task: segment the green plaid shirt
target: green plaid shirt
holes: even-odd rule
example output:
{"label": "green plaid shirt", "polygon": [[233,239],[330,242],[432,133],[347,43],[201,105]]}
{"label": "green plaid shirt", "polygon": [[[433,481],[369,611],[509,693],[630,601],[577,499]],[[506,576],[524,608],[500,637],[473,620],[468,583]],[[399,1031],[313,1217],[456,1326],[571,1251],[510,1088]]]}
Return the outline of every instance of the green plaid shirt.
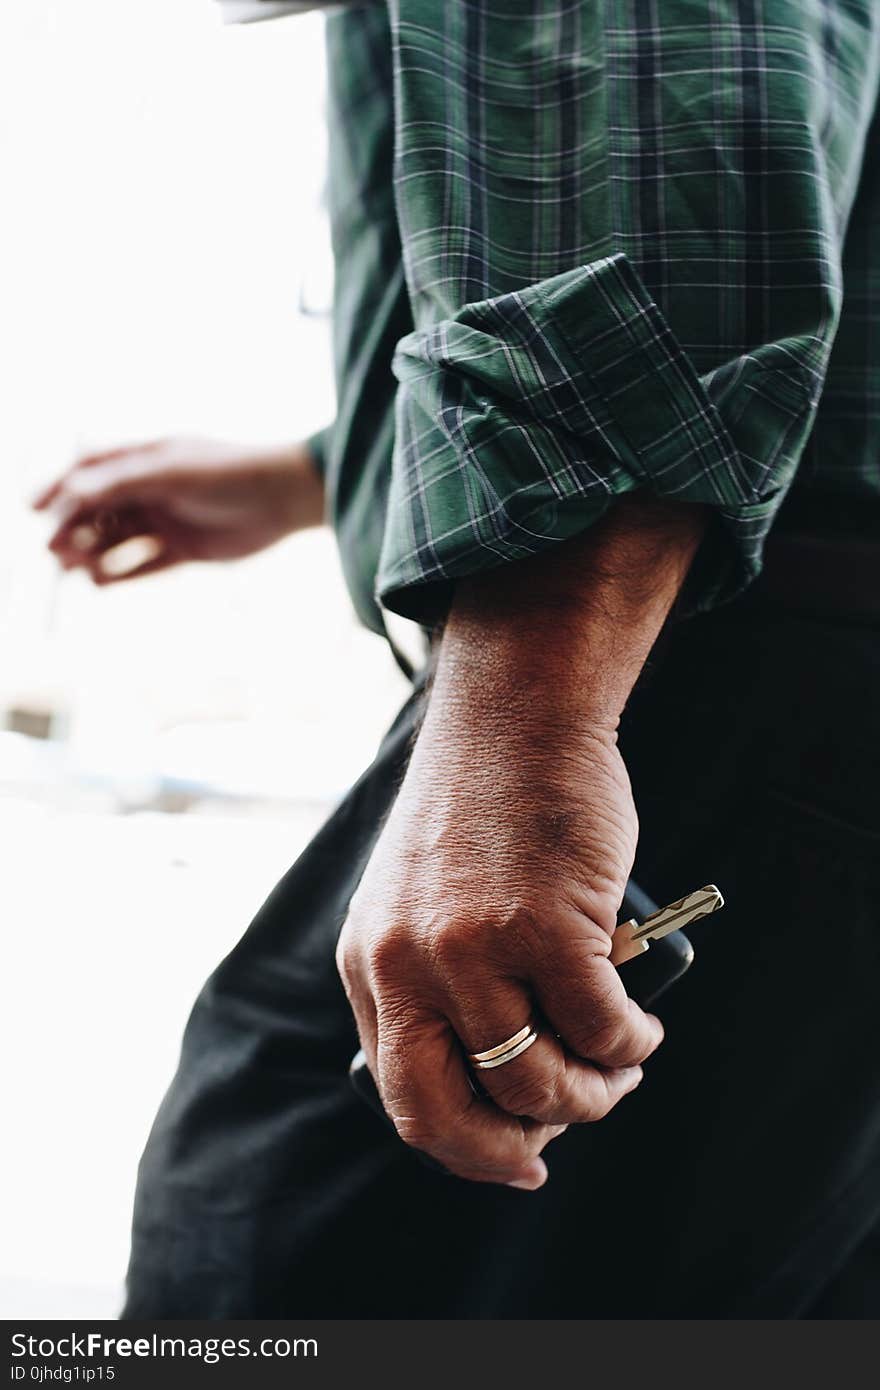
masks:
{"label": "green plaid shirt", "polygon": [[363,620],[380,628],[376,594],[388,608],[428,622],[444,612],[454,578],[532,555],[591,526],[620,494],[640,489],[710,506],[716,519],[701,556],[694,605],[703,608],[737,592],[759,572],[765,538],[788,491],[826,503],[880,497],[880,126],[873,126],[880,68],[880,4],[873,0],[393,0],[349,9],[328,19],[331,152],[330,200],[337,271],[335,343],[340,413],[323,442],[327,483],[348,581]]}

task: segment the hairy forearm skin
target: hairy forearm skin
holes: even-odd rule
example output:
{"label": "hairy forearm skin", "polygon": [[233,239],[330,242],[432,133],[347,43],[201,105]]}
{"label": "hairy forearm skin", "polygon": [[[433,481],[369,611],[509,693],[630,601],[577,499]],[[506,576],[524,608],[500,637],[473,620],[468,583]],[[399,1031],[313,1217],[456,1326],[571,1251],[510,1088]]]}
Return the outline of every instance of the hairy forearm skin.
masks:
{"label": "hairy forearm skin", "polygon": [[548,717],[555,725],[615,729],[629,694],[681,588],[706,528],[706,509],[633,494],[621,499],[596,527],[533,560],[496,569],[460,582],[443,634],[431,702],[434,719],[485,717],[493,708],[509,720],[518,716],[539,727]]}

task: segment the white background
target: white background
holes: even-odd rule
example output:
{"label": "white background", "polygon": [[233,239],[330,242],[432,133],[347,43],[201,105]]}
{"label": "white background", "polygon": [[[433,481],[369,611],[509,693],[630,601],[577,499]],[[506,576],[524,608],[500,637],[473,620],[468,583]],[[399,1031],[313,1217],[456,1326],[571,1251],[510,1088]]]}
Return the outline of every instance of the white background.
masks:
{"label": "white background", "polygon": [[[190,999],[335,798],[362,767],[404,690],[383,642],[357,629],[339,578],[332,538],[318,531],[236,565],[193,567],[98,593],[79,576],[60,578],[45,550],[46,521],[29,513],[27,497],[81,448],[185,430],[252,439],[292,439],[332,418],[327,318],[302,315],[301,302],[326,307],[330,294],[326,227],[321,205],[324,166],[322,18],[314,15],[245,28],[222,28],[211,1],[30,0],[4,8],[0,49],[0,381],[0,725],[11,707],[48,712],[56,737],[49,742],[0,732],[0,915],[5,940],[0,1001],[4,1115],[0,1193],[0,1316],[111,1316],[118,1306],[136,1161],[174,1061]],[[173,815],[166,788],[194,781],[208,789]]]}

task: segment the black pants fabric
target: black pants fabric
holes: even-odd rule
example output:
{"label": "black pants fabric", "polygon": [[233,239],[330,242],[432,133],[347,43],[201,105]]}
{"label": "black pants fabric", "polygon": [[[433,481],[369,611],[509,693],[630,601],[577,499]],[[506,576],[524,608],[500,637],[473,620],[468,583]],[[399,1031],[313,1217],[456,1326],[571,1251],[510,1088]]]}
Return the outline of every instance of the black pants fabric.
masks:
{"label": "black pants fabric", "polygon": [[426,1317],[507,1318],[870,1317],[880,1313],[880,914],[877,903],[880,634],[871,624],[800,616],[748,600],[670,629],[631,699],[620,734],[642,824],[634,879],[661,903],[714,880],[727,896],[725,911],[693,929],[696,963],[658,1006],[668,1033],[640,1088],[598,1125],[573,1127],[547,1150],[550,1182],[537,1194],[459,1181],[428,1170],[351,1091],[346,1071],[358,1039],[334,965],[335,942],[350,898],[406,764],[419,695],[403,709],[371,766],[271,895],[238,945],[205,985],[186,1030],[179,1069],[157,1117],[139,1171],[125,1317]]}

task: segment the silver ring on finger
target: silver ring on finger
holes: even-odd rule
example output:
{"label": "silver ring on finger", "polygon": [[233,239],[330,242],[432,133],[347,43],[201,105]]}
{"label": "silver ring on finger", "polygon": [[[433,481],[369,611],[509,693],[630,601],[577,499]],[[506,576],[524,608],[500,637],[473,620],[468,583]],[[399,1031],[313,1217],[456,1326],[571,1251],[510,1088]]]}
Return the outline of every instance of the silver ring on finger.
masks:
{"label": "silver ring on finger", "polygon": [[493,1069],[513,1060],[521,1055],[536,1042],[539,1035],[532,1023],[528,1023],[504,1042],[484,1051],[468,1054],[468,1060],[473,1067],[480,1070]]}

